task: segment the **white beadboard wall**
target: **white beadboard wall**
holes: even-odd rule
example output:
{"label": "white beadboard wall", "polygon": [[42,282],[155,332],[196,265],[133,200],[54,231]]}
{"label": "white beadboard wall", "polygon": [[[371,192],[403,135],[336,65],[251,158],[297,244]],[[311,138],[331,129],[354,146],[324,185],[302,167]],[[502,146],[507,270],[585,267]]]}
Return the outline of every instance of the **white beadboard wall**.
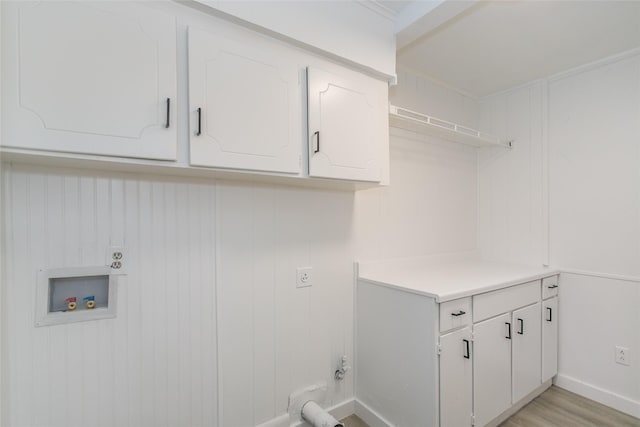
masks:
{"label": "white beadboard wall", "polygon": [[356,194],[356,214],[358,254],[361,260],[370,260],[432,255],[441,253],[474,251],[476,247],[477,221],[477,156],[475,148],[397,129],[391,128],[390,152],[392,184],[388,187],[361,191]]}
{"label": "white beadboard wall", "polygon": [[[478,182],[477,152],[475,148],[426,135],[422,135],[397,128],[390,129],[391,186],[356,192],[357,252],[360,260],[369,260],[432,255],[441,253],[474,251],[477,247]],[[392,86],[390,90],[390,103],[419,111],[468,126],[477,127],[479,106],[475,99],[406,70],[398,70],[398,86]]]}
{"label": "white beadboard wall", "polygon": [[549,83],[549,115],[550,227],[551,239],[550,254],[553,262],[566,268],[640,277],[640,49],[633,55],[554,79]]}
{"label": "white beadboard wall", "polygon": [[[219,321],[221,415],[219,426],[250,426],[260,424],[287,413],[288,396],[294,391],[324,381],[329,387],[327,406],[337,405],[353,397],[353,378],[350,373],[343,382],[335,382],[333,375],[341,356],[346,354],[353,362],[353,262],[355,258],[353,234],[353,193],[264,186],[220,182],[217,191],[217,270]],[[312,266],[312,287],[296,288],[296,267]]]}
{"label": "white beadboard wall", "polygon": [[[15,427],[40,426],[190,426],[215,425],[217,417],[216,358],[215,244],[214,233],[215,187],[211,185],[67,171],[37,170],[3,164],[3,204],[5,212],[3,307],[3,425]],[[129,274],[118,281],[118,318],[48,327],[33,327],[37,269],[50,267],[104,265],[108,245],[125,245]]]}
{"label": "white beadboard wall", "polygon": [[402,107],[472,128],[477,129],[479,125],[480,111],[480,103],[476,98],[409,70],[398,67],[398,84],[390,87],[390,103]]}
{"label": "white beadboard wall", "polygon": [[527,264],[542,264],[545,259],[543,211],[543,128],[545,84],[540,82],[502,94],[485,98],[481,101],[481,128],[486,132],[515,141],[513,148],[508,150],[498,147],[478,150],[478,188],[479,194],[478,237],[480,253],[484,259]]}
{"label": "white beadboard wall", "polygon": [[[509,152],[481,151],[479,158],[479,248],[484,257],[496,259],[545,263],[569,272],[562,275],[560,297],[560,354],[558,384],[564,387],[640,418],[640,364],[636,355],[640,354],[640,336],[637,332],[637,309],[640,305],[640,129],[640,54],[634,51],[481,100],[481,129],[515,138],[515,148]],[[614,348],[617,344],[630,348],[633,360],[631,367],[614,364]]]}
{"label": "white beadboard wall", "polygon": [[[558,382],[565,387],[640,418],[640,341],[638,308],[640,304],[640,50],[621,57],[554,78],[549,82],[549,196],[550,260],[552,264],[578,274],[567,274],[563,277],[560,304],[560,353]],[[631,352],[631,367],[614,363],[614,349],[617,345],[629,348]]]}
{"label": "white beadboard wall", "polygon": [[[3,310],[3,373],[3,426],[28,426],[252,426],[286,415],[289,393],[324,380],[329,386],[327,407],[352,399],[353,377],[336,384],[332,376],[339,359],[344,353],[353,361],[353,262],[356,257],[353,235],[354,193],[217,182],[202,182],[130,175],[118,175],[3,164],[3,204],[6,214],[4,301],[15,301]],[[81,265],[104,265],[108,245],[126,245],[129,274],[120,280],[118,292],[118,315],[116,319],[34,328],[36,270],[40,268]],[[313,266],[313,288],[295,288],[295,268]]]}

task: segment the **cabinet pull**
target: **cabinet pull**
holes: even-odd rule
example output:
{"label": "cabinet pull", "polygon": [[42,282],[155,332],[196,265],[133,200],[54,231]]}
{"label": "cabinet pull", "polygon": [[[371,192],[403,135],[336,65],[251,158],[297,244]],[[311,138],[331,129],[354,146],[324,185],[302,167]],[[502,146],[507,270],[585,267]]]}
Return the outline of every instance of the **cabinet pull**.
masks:
{"label": "cabinet pull", "polygon": [[456,317],[466,314],[466,312],[462,310],[460,310],[456,313],[451,313],[451,315]]}
{"label": "cabinet pull", "polygon": [[556,284],[552,285],[550,285],[549,284],[548,289],[553,289],[558,288],[558,285]]}
{"label": "cabinet pull", "polygon": [[517,333],[521,335],[524,335],[524,323],[523,319],[519,318],[517,319],[520,325],[520,329]]}
{"label": "cabinet pull", "polygon": [[201,134],[201,107],[197,108],[197,129],[196,136],[200,136]]}
{"label": "cabinet pull", "polygon": [[166,101],[166,121],[165,128],[169,128],[170,126],[170,98],[167,98]]}
{"label": "cabinet pull", "polygon": [[511,339],[512,338],[511,333],[511,323],[509,322],[505,322],[505,323],[507,326],[507,336],[504,338],[509,339]]}
{"label": "cabinet pull", "polygon": [[465,344],[465,354],[462,356],[466,359],[470,359],[470,345],[469,340],[465,339],[463,339],[463,341]]}
{"label": "cabinet pull", "polygon": [[546,307],[546,308],[548,311],[548,319],[547,317],[546,321],[551,322],[552,320],[552,308],[550,307]]}
{"label": "cabinet pull", "polygon": [[318,153],[320,150],[320,132],[315,130],[314,135],[316,138],[316,148],[314,149],[314,153]]}

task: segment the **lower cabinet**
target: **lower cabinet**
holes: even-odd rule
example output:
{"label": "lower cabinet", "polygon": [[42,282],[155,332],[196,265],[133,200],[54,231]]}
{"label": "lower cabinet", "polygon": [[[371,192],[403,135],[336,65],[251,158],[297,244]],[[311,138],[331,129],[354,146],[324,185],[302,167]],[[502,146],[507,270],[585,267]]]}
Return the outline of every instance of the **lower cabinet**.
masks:
{"label": "lower cabinet", "polygon": [[512,335],[512,402],[516,403],[533,391],[541,384],[541,341],[540,302],[536,304],[514,311],[512,321],[514,331]]}
{"label": "lower cabinet", "polygon": [[512,330],[510,313],[506,313],[494,318],[477,323],[473,325],[474,343],[473,389],[475,425],[482,426],[508,409],[511,404],[511,368],[512,364],[511,351],[511,344]]}
{"label": "lower cabinet", "polygon": [[542,308],[542,373],[541,378],[543,382],[548,380],[557,374],[558,358],[558,297],[554,297],[543,301]]}
{"label": "lower cabinet", "polygon": [[469,425],[473,411],[472,400],[472,379],[471,328],[467,327],[460,330],[440,336],[440,364],[439,368],[440,378],[440,426],[455,427]]}
{"label": "lower cabinet", "polygon": [[[550,278],[545,278],[440,303],[433,298],[398,287],[390,287],[360,279],[358,283],[357,327],[356,344],[358,348],[356,386],[356,397],[358,404],[383,418],[389,424],[397,426],[428,426],[453,427],[493,425],[507,415],[512,407],[528,398],[557,373],[558,302],[557,289],[543,298],[542,285]],[[553,276],[553,286],[557,287],[557,276]]]}

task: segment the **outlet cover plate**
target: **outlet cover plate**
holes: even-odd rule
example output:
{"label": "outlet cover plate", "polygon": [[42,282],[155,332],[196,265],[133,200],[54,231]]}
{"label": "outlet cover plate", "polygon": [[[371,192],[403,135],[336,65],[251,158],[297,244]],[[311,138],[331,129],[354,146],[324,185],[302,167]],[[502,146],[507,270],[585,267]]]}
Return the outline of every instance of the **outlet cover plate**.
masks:
{"label": "outlet cover plate", "polygon": [[106,265],[110,267],[110,275],[126,275],[128,272],[128,261],[126,255],[126,249],[122,246],[112,246],[107,249],[106,258]]}
{"label": "outlet cover plate", "polygon": [[312,267],[298,267],[296,270],[296,287],[299,288],[308,287],[312,286],[313,277],[312,274]]}
{"label": "outlet cover plate", "polygon": [[616,346],[615,349],[615,362],[622,365],[629,366],[630,366],[630,351],[628,348],[620,346]]}

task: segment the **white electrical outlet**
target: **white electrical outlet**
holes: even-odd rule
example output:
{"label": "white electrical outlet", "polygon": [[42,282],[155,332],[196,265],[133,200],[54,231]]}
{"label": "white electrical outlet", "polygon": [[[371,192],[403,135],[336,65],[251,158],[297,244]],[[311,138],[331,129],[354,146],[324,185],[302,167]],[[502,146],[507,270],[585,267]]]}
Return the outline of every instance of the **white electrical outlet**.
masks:
{"label": "white electrical outlet", "polygon": [[620,346],[616,346],[615,349],[615,361],[616,363],[628,366],[630,365],[630,352],[628,348]]}
{"label": "white electrical outlet", "polygon": [[110,268],[110,274],[115,275],[122,275],[127,274],[127,262],[125,248],[121,246],[113,246],[108,248],[106,258],[106,263]]}
{"label": "white electrical outlet", "polygon": [[296,288],[308,287],[312,286],[312,267],[300,267],[296,269]]}

